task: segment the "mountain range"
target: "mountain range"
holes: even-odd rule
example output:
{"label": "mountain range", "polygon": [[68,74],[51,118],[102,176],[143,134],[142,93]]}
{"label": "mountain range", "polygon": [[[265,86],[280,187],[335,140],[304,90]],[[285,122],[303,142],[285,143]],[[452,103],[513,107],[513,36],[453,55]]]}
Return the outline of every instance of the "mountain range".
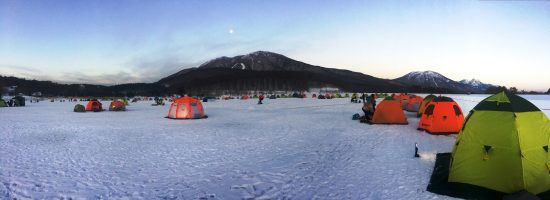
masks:
{"label": "mountain range", "polygon": [[483,83],[475,78],[470,80],[464,79],[458,82],[448,78],[436,72],[432,71],[415,71],[407,74],[401,77],[394,79],[395,81],[411,86],[434,88],[446,89],[451,93],[484,93],[490,87],[495,85]]}
{"label": "mountain range", "polygon": [[330,87],[335,87],[345,91],[397,92],[407,88],[407,85],[391,80],[378,78],[368,75],[352,71],[316,66],[294,60],[282,55],[270,52],[262,51],[258,51],[249,54],[232,57],[221,57],[206,62],[196,68],[185,69],[172,75],[162,79],[157,82],[169,88],[169,92],[182,93],[196,93],[220,91],[226,91],[233,92],[254,90],[273,91],[281,90],[284,91],[303,91],[311,88]]}
{"label": "mountain range", "polygon": [[90,85],[80,84],[59,84],[52,82],[20,79],[13,77],[6,77],[0,76],[0,87],[18,85],[16,92],[27,94],[38,91],[46,95],[79,96],[124,96],[141,95],[145,96],[175,94],[214,95],[225,93],[235,94],[250,91],[304,91],[313,88],[331,87],[350,92],[411,92],[434,93],[483,93],[493,85],[483,83],[475,79],[469,80],[454,81],[436,72],[431,71],[417,72],[412,72],[395,79],[384,79],[353,71],[323,67],[312,65],[292,59],[280,54],[264,51],[257,51],[248,54],[231,57],[219,57],[206,62],[197,67],[184,69],[153,83],[147,83],[125,84],[113,86]]}

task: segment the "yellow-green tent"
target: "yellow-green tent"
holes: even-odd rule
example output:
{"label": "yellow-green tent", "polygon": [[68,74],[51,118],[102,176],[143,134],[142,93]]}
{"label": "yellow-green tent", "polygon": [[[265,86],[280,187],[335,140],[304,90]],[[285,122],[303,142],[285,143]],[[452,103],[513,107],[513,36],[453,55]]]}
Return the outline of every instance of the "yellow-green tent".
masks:
{"label": "yellow-green tent", "polygon": [[419,108],[417,112],[417,116],[419,117],[422,116],[423,113],[428,104],[435,98],[436,98],[436,96],[431,94],[427,96],[426,96],[421,103]]}
{"label": "yellow-green tent", "polygon": [[127,99],[125,98],[121,98],[118,100],[123,102],[125,106],[128,106],[129,104]]}
{"label": "yellow-green tent", "polygon": [[2,99],[0,97],[0,107],[8,107],[7,103]]}
{"label": "yellow-green tent", "polygon": [[544,113],[530,102],[518,96],[501,92],[486,99],[479,103],[469,115],[460,133],[453,151],[449,177],[449,181],[468,183],[508,193],[524,190],[536,194],[550,190],[550,155],[548,151],[548,146],[550,142],[550,121]]}
{"label": "yellow-green tent", "polygon": [[[543,199],[550,197],[550,155],[548,147],[550,143],[550,122],[547,116],[539,109],[531,103],[523,98],[513,94],[501,92],[483,100],[470,112],[454,145],[453,151],[448,161],[448,183],[455,183],[455,189],[463,190],[461,192],[453,191],[446,191],[434,183],[433,175],[428,190],[436,193],[465,198],[471,198],[476,194],[490,194],[491,198],[499,198],[503,195],[519,192],[524,190],[535,195],[544,196]],[[434,175],[438,172],[436,160],[436,168],[434,168]]]}

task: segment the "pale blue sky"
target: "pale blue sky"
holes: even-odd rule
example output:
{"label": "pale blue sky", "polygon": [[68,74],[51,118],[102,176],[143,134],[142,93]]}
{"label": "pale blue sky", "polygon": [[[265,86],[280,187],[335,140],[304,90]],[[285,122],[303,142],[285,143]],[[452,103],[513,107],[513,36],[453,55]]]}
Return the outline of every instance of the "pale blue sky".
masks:
{"label": "pale blue sky", "polygon": [[532,90],[547,90],[550,86],[550,1],[317,1],[221,1],[195,0],[191,1],[101,0],[77,1],[65,0],[0,0],[0,74],[59,81],[110,84],[133,82],[152,82],[184,68],[195,66],[215,57],[239,55],[259,50],[273,51],[310,64],[352,70],[383,78],[396,78],[411,71],[430,70],[439,72],[453,79],[476,78],[486,82]]}

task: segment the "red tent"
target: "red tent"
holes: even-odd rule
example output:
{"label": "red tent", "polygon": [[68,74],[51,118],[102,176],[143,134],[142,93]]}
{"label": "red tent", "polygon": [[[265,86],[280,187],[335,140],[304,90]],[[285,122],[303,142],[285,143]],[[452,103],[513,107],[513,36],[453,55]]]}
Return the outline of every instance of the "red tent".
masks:
{"label": "red tent", "polygon": [[195,119],[206,118],[202,104],[200,100],[186,96],[175,100],[174,101],[171,105],[168,114],[168,118],[175,119]]}
{"label": "red tent", "polygon": [[86,107],[86,111],[91,111],[98,112],[103,111],[101,101],[100,103],[97,99],[93,99],[88,102]]}

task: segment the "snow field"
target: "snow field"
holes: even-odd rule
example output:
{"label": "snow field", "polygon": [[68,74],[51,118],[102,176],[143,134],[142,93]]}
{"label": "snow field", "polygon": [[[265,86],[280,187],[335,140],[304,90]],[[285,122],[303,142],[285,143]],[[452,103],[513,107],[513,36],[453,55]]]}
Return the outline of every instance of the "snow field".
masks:
{"label": "snow field", "polygon": [[[418,121],[414,113],[406,112],[410,125],[366,125],[350,119],[354,113],[361,113],[361,104],[351,104],[348,99],[317,100],[309,99],[265,99],[263,105],[257,105],[255,100],[222,100],[204,103],[205,111],[209,118],[198,120],[165,120],[169,106],[151,106],[151,102],[142,102],[131,104],[127,112],[73,113],[74,102],[51,102],[29,103],[27,107],[15,108],[0,108],[0,199],[230,199],[449,199],[449,197],[437,195],[425,191],[432,171],[436,153],[451,151],[455,136],[435,136],[416,130]],[[457,101],[466,115],[485,95],[449,95]],[[524,96],[541,109],[550,108],[550,96]],[[421,159],[414,158],[414,143],[419,144]],[[550,110],[545,110],[546,115],[550,115]]]}

